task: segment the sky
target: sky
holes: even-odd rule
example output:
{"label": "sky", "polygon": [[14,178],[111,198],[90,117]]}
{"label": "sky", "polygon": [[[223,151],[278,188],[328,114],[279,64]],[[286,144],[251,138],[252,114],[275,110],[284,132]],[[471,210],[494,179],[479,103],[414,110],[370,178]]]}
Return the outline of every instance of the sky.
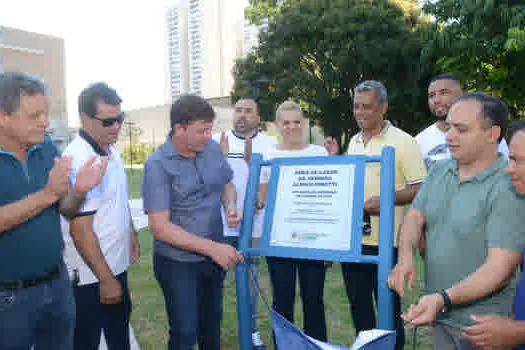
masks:
{"label": "sky", "polygon": [[66,63],[66,85],[69,121],[74,121],[77,115],[76,100],[81,90],[92,82],[104,81],[117,90],[123,100],[122,109],[138,108],[165,103],[165,93],[164,12],[167,5],[173,3],[173,0],[150,0],[146,1],[102,0],[77,1],[73,0],[0,0],[0,25],[61,37],[65,40]]}
{"label": "sky", "polygon": [[[127,110],[166,103],[165,85],[166,81],[165,30],[165,11],[168,6],[179,2],[179,0],[136,0],[90,0],[86,1],[68,0],[0,0],[0,25],[64,38],[66,57],[66,85],[69,123],[76,124],[78,114],[76,104],[77,98],[81,90],[93,82],[104,81],[117,90],[123,100],[122,109]],[[242,11],[248,0],[220,0],[238,3],[240,13],[228,13],[225,21],[233,21],[236,16],[242,16]]]}

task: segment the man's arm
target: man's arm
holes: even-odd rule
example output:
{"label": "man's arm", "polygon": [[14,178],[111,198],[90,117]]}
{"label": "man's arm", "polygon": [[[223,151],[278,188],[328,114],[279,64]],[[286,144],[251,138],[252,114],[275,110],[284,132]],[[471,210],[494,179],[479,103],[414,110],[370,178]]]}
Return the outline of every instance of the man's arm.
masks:
{"label": "man's arm", "polygon": [[234,266],[239,262],[244,262],[242,255],[230,245],[218,243],[211,240],[199,237],[194,234],[188,232],[179,226],[174,224],[170,220],[170,211],[148,212],[148,218],[150,229],[155,239],[164,242],[177,248],[212,258],[218,264],[226,270]]}
{"label": "man's arm", "polygon": [[452,304],[462,304],[477,300],[491,294],[505,286],[512,277],[518,266],[522,260],[522,255],[520,252],[497,248],[489,248],[487,257],[484,263],[474,272],[450,288],[445,291],[449,294]]}
{"label": "man's arm", "polygon": [[59,200],[62,195],[66,194],[69,188],[69,170],[71,159],[64,156],[64,158],[54,158],[54,166],[51,170],[48,176],[48,181],[45,188],[18,201],[0,207],[0,237],[5,232],[24,223],[39,213]]}
{"label": "man's arm", "polygon": [[135,264],[138,260],[140,257],[140,243],[138,234],[138,230],[135,227],[131,213],[131,210],[129,210],[130,220],[130,262],[131,264]]}
{"label": "man's arm", "polygon": [[[404,205],[409,204],[413,201],[417,194],[421,186],[421,182],[418,183],[408,184],[402,189],[395,192],[395,205]],[[374,196],[365,201],[364,206],[365,212],[371,215],[380,215],[380,196]]]}
{"label": "man's arm", "polygon": [[108,304],[113,304],[119,302],[122,294],[122,290],[120,284],[114,276],[104,257],[100,247],[99,241],[96,235],[93,231],[93,215],[78,216],[70,221],[70,232],[77,250],[82,257],[84,261],[95,275],[100,283],[100,295],[101,303]]}
{"label": "man's arm", "polygon": [[236,208],[237,196],[235,185],[231,182],[231,181],[224,185],[224,189],[222,199],[223,204],[225,209],[232,208]]}
{"label": "man's arm", "polygon": [[477,324],[463,329],[463,335],[466,340],[478,349],[510,349],[521,344],[525,344],[525,321],[510,319],[512,318],[496,315],[485,315],[481,316],[471,316],[472,320]]}
{"label": "man's arm", "polygon": [[80,209],[86,197],[86,193],[82,193],[78,192],[73,188],[72,188],[65,197],[60,200],[60,214],[61,214],[68,219],[73,219]]}
{"label": "man's arm", "polygon": [[419,242],[422,228],[425,223],[425,216],[418,210],[414,208],[410,208],[402,223],[398,239],[398,262],[392,271],[389,277],[388,282],[389,287],[397,292],[402,298],[404,295],[405,283],[408,279],[408,290],[412,290],[415,280],[417,276],[414,261],[414,251],[417,247]]}
{"label": "man's arm", "polygon": [[259,210],[264,208],[265,206],[266,198],[267,200],[268,184],[266,183],[264,183],[259,185],[258,190],[256,204],[256,208]]}
{"label": "man's arm", "polygon": [[[451,304],[462,304],[474,301],[487,296],[504,287],[508,282],[521,260],[521,255],[519,252],[498,248],[489,248],[487,257],[484,263],[474,272],[464,279],[454,285],[446,291],[449,296]],[[431,324],[435,321],[437,316],[443,308],[445,304],[444,298],[440,293],[436,293],[423,296],[420,298],[418,304],[410,306],[408,312],[401,317],[406,321],[411,322],[414,326]]]}
{"label": "man's arm", "polygon": [[395,192],[395,205],[404,205],[412,203],[412,202],[416,196],[421,186],[422,181],[417,183],[411,184],[407,184],[403,189]]}
{"label": "man's arm", "polygon": [[237,227],[240,225],[242,218],[242,212],[237,206],[237,195],[235,186],[231,181],[224,186],[223,203],[225,211],[227,225],[232,228]]}
{"label": "man's arm", "polygon": [[42,211],[59,200],[60,196],[54,193],[47,188],[30,195],[18,201],[0,207],[0,238],[3,233],[11,229],[24,223],[41,212]]}
{"label": "man's arm", "polygon": [[70,190],[65,197],[63,197],[60,203],[60,213],[67,218],[70,219],[74,218],[78,212],[86,198],[86,194],[95,187],[101,183],[106,171],[108,163],[108,157],[101,157],[99,164],[95,164],[97,157],[93,156],[79,169],[77,173],[71,176],[74,181],[74,183]]}

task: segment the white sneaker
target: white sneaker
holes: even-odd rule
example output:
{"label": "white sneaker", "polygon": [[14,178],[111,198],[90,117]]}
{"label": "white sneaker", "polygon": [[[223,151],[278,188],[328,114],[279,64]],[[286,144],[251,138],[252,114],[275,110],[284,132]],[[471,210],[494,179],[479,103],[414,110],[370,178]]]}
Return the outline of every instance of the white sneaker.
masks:
{"label": "white sneaker", "polygon": [[264,344],[260,336],[260,334],[257,330],[256,332],[252,333],[252,341],[254,350],[264,350],[265,348]]}

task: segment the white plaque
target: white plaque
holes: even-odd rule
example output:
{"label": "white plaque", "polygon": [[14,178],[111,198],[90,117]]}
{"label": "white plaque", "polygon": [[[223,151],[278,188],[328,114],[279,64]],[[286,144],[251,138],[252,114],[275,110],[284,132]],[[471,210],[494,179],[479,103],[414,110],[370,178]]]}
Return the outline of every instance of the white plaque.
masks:
{"label": "white plaque", "polygon": [[302,165],[298,166],[290,165],[281,166],[277,188],[273,222],[270,238],[270,246],[278,247],[295,247],[346,251],[350,249],[350,243],[352,219],[354,177],[355,164],[332,164],[330,165]]}

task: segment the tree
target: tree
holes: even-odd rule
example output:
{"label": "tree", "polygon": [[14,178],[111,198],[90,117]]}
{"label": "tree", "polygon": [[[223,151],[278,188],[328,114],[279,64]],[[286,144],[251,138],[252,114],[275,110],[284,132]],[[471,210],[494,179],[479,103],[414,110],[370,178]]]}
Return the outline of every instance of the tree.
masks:
{"label": "tree", "polygon": [[135,158],[136,146],[139,142],[139,138],[143,131],[137,123],[130,119],[125,121],[124,122],[124,127],[121,134],[128,143],[127,150],[128,154],[125,156],[130,165],[133,166],[134,163],[136,163],[136,156]]}
{"label": "tree", "polygon": [[[389,90],[389,103],[388,118],[396,124],[410,132],[416,132],[429,123],[425,96],[429,75],[428,65],[420,65],[421,53],[423,47],[418,30],[421,25],[416,1],[402,0],[395,1],[381,0],[287,0],[266,12],[268,27],[261,35],[259,46],[252,55],[238,62],[234,70],[235,80],[233,96],[245,94],[247,89],[240,82],[264,75],[270,79],[266,95],[260,97],[260,102],[265,111],[272,110],[271,117],[276,104],[290,98],[301,104],[309,118],[320,125],[326,135],[331,135],[337,138],[345,150],[351,137],[358,130],[353,117],[353,90],[358,83],[367,79],[381,80]],[[259,19],[265,17],[264,9],[257,8]]]}
{"label": "tree", "polygon": [[505,100],[515,112],[525,118],[525,89],[522,84],[525,73],[525,2],[518,0],[448,0],[427,1],[423,8],[425,12],[435,17],[435,22],[427,28],[425,38],[428,44],[423,52],[427,55],[440,55],[436,69],[440,72],[452,72],[460,77],[468,90],[487,91]]}

